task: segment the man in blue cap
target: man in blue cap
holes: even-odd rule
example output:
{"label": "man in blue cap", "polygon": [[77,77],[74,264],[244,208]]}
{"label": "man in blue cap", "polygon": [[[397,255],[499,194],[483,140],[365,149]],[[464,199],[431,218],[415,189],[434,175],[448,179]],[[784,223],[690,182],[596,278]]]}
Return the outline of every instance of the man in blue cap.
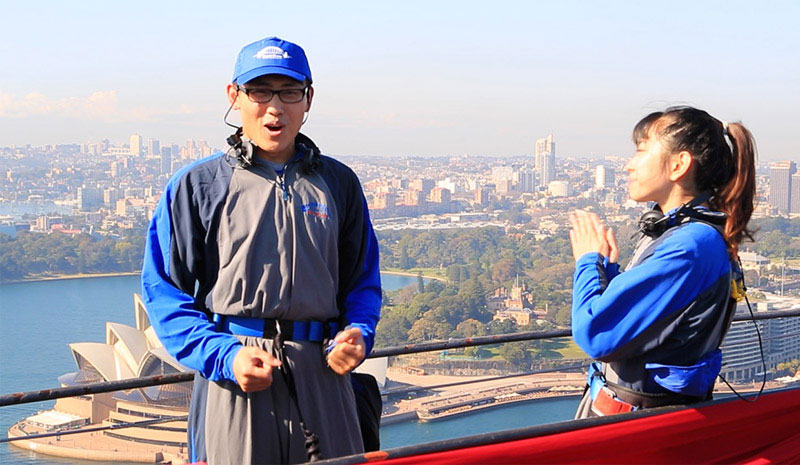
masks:
{"label": "man in blue cap", "polygon": [[199,372],[195,379],[188,425],[190,460],[216,464],[296,463],[363,452],[363,447],[349,374],[371,350],[381,302],[378,249],[359,181],[350,168],[321,154],[314,142],[299,132],[314,96],[311,72],[303,48],[272,36],[244,47],[237,58],[232,82],[226,88],[231,107],[240,113],[242,124],[228,140],[230,149],[189,165],[175,174],[166,187],[149,227],[142,277],[143,294],[152,325],[168,352],[184,365]]}

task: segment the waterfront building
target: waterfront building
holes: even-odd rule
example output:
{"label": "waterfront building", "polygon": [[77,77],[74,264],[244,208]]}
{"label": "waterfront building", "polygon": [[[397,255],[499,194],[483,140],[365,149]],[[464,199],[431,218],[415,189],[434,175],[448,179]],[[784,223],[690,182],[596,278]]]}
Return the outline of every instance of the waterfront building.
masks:
{"label": "waterfront building", "polygon": [[[184,372],[189,371],[167,353],[151,326],[141,296],[134,295],[135,327],[118,323],[106,322],[105,343],[87,342],[68,344],[78,371],[61,375],[58,380],[62,387],[75,387],[93,383]],[[151,419],[167,419],[187,415],[191,390],[191,382],[113,392],[62,398],[57,400],[53,409],[30,416],[9,428],[10,438],[38,432],[56,431],[88,425],[101,425],[105,426]],[[184,418],[151,425],[107,430],[98,435],[74,437],[56,442],[37,442],[33,445],[21,440],[14,445],[47,454],[95,460],[138,461],[160,462],[170,460],[185,461],[186,435],[187,422]]]}
{"label": "waterfront building", "polygon": [[87,187],[85,185],[77,189],[77,204],[81,212],[82,211],[88,211],[96,209],[103,204],[103,191],[95,187]]}
{"label": "waterfront building", "polygon": [[[783,318],[777,319],[733,322],[722,344],[723,362],[721,373],[727,381],[748,382],[760,379],[765,364],[768,371],[776,368],[778,364],[800,358],[800,339],[796,336],[800,331],[800,318]],[[776,308],[775,304],[768,302],[759,302],[756,306],[756,313],[767,312],[782,308]],[[746,305],[743,301],[737,308],[737,315],[750,315]],[[764,358],[764,364],[762,363],[758,332],[760,332]]]}
{"label": "waterfront building", "polygon": [[57,216],[42,215],[36,218],[35,225],[35,231],[49,231],[54,224],[59,224],[63,221],[63,217]]}
{"label": "waterfront building", "polygon": [[754,252],[744,251],[739,251],[738,255],[742,265],[742,270],[760,270],[761,268],[770,264],[770,260],[769,259]]}

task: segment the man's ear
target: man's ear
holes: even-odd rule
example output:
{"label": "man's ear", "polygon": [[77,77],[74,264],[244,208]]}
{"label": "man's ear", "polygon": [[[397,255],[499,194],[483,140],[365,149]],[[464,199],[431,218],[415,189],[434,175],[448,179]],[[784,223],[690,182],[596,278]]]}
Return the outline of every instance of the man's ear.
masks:
{"label": "man's ear", "polygon": [[238,105],[235,105],[234,101],[235,102],[238,95],[239,90],[236,84],[231,83],[226,86],[226,92],[229,102],[233,107],[233,109],[239,110]]}
{"label": "man's ear", "polygon": [[670,160],[668,165],[669,173],[669,179],[674,182],[685,178],[692,168],[694,163],[691,153],[687,151],[682,151],[673,155]]}
{"label": "man's ear", "polygon": [[307,101],[306,112],[310,111],[310,109],[314,93],[314,88],[311,86],[309,86],[307,96]]}

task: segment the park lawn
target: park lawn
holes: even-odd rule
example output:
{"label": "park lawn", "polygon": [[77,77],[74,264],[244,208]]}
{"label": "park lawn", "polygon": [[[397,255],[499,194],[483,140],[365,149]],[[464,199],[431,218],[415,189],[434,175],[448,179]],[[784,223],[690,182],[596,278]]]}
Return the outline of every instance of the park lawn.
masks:
{"label": "park lawn", "polygon": [[393,267],[383,267],[382,271],[391,273],[395,273],[409,275],[413,276],[419,274],[423,275],[425,277],[431,277],[442,280],[446,281],[446,269],[434,268],[418,268],[404,269]]}
{"label": "park lawn", "polygon": [[564,346],[554,351],[561,355],[559,358],[573,359],[577,359],[588,358],[587,354],[570,338],[562,338],[561,341],[567,342]]}

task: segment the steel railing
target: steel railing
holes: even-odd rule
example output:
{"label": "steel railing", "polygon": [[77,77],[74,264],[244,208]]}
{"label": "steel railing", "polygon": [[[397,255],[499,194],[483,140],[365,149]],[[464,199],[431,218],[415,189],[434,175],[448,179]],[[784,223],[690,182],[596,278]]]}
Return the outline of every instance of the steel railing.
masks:
{"label": "steel railing", "polygon": [[[0,396],[0,407],[12,405],[52,400],[61,398],[110,392],[193,381],[195,376],[194,372],[185,372],[122,380],[93,383],[80,386],[74,386],[16,393]],[[374,349],[367,358],[377,358],[450,349],[524,341],[552,339],[571,336],[570,330],[524,332],[427,342]],[[0,438],[0,443],[65,435],[145,426],[174,421],[185,421],[187,416],[171,417],[85,428],[57,431],[12,438]],[[382,395],[400,394],[427,389],[433,389],[557,371],[566,371],[583,368],[583,364],[579,364],[508,375],[422,387],[401,388],[383,391]],[[734,316],[733,322],[742,321],[765,320],[800,316],[800,310],[788,310]]]}
{"label": "steel railing", "polygon": [[[37,402],[81,395],[87,395],[160,385],[194,381],[194,372],[179,373],[87,384],[82,386],[74,386],[15,393],[0,396],[0,407],[26,403]],[[555,330],[553,331],[536,331],[515,333],[427,342],[374,349],[366,358],[376,358],[466,347],[489,345],[511,342],[550,339],[571,336],[571,330]],[[789,310],[755,313],[752,317],[748,315],[738,315],[733,318],[732,322],[758,320],[765,320],[800,316],[800,310]]]}

